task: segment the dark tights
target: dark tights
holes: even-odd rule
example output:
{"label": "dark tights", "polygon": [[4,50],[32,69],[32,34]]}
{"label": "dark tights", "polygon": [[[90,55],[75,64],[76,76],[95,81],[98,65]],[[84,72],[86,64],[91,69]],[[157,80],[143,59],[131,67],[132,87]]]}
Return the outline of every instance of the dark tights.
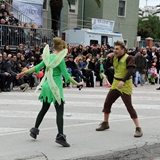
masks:
{"label": "dark tights", "polygon": [[[63,101],[60,106],[56,101],[55,105],[56,113],[57,117],[56,115],[56,121],[58,129],[58,133],[63,134],[63,118],[64,108]],[[51,104],[46,102],[43,102],[42,108],[39,113],[36,120],[35,127],[36,128],[38,128],[42,121],[45,115],[50,107]]]}

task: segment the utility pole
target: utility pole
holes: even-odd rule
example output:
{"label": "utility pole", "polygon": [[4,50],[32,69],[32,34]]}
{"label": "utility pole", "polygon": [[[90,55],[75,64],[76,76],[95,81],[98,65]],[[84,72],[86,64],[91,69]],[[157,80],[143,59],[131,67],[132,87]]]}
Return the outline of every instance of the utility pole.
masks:
{"label": "utility pole", "polygon": [[146,6],[147,8],[147,4],[148,0],[146,0]]}

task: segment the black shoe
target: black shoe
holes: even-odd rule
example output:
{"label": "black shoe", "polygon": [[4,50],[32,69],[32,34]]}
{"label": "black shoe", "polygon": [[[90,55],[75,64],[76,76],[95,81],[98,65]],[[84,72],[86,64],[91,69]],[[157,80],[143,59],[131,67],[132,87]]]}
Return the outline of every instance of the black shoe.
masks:
{"label": "black shoe", "polygon": [[7,92],[7,90],[5,89],[0,90],[3,92]]}
{"label": "black shoe", "polygon": [[156,88],[156,90],[160,90],[160,86],[159,88]]}
{"label": "black shoe", "polygon": [[137,84],[134,83],[134,86],[137,87]]}
{"label": "black shoe", "polygon": [[39,134],[39,129],[37,128],[31,128],[30,132],[30,136],[35,139],[36,139],[38,134]]}
{"label": "black shoe", "polygon": [[10,88],[6,88],[6,91],[9,92],[11,91]]}
{"label": "black shoe", "polygon": [[64,147],[69,147],[71,146],[67,143],[66,139],[66,135],[62,134],[57,134],[56,141],[55,142],[63,146]]}

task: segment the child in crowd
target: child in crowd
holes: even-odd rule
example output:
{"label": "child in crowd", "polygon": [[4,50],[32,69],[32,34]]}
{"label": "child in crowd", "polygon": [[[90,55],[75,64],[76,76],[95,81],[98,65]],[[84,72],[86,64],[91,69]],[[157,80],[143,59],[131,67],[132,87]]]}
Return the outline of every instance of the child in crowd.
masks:
{"label": "child in crowd", "polygon": [[152,62],[152,66],[148,73],[148,77],[151,83],[151,84],[155,84],[155,80],[156,80],[158,76],[156,67],[154,66],[157,64],[153,63]]}
{"label": "child in crowd", "polygon": [[99,58],[98,61],[97,65],[98,65],[99,70],[100,68],[100,78],[103,79],[103,83],[104,87],[111,87],[111,85],[108,80],[105,74],[104,73],[104,66],[103,62],[104,58]]}

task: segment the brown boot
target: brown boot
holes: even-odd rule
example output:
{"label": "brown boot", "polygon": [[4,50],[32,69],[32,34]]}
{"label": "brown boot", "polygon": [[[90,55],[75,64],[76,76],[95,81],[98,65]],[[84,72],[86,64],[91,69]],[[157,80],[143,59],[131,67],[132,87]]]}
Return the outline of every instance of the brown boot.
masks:
{"label": "brown boot", "polygon": [[109,125],[108,122],[103,122],[101,123],[99,128],[96,128],[96,131],[104,131],[105,129],[109,129]]}
{"label": "brown boot", "polygon": [[136,127],[136,129],[134,137],[141,137],[143,135],[142,130],[140,127]]}

